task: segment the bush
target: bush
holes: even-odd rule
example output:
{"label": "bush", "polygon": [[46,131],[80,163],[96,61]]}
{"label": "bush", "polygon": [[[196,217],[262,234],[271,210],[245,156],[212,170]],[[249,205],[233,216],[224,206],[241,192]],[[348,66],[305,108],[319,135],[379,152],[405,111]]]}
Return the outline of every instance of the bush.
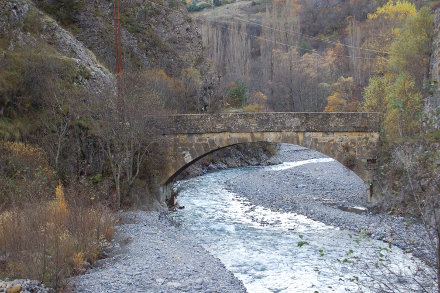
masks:
{"label": "bush", "polygon": [[247,88],[245,84],[240,82],[235,82],[229,90],[228,94],[227,101],[232,107],[243,107],[247,106],[248,103]]}
{"label": "bush", "polygon": [[263,105],[258,104],[254,103],[255,104],[250,104],[242,109],[244,110],[242,111],[247,112],[265,112],[265,109]]}
{"label": "bush", "polygon": [[64,26],[72,26],[76,21],[77,15],[82,8],[83,8],[84,4],[81,0],[49,0],[45,1],[42,1],[41,6],[43,10],[55,18],[59,22]]}
{"label": "bush", "polygon": [[191,12],[195,12],[200,11],[206,8],[211,7],[211,4],[209,4],[205,2],[201,2],[197,3],[197,4],[193,2],[192,4],[187,5],[187,11]]}
{"label": "bush", "polygon": [[109,210],[101,206],[88,206],[81,202],[66,199],[61,184],[56,189],[56,199],[27,206],[23,208],[12,208],[0,214],[0,253],[1,257],[0,270],[0,278],[24,278],[37,279],[52,287],[59,288],[63,286],[65,278],[84,271],[88,263],[92,263],[99,257],[106,242],[112,239],[115,221]]}
{"label": "bush", "polygon": [[50,197],[50,190],[54,187],[55,181],[55,171],[50,167],[46,156],[40,148],[20,143],[0,142],[0,209],[15,206],[21,206],[25,203],[34,203]]}

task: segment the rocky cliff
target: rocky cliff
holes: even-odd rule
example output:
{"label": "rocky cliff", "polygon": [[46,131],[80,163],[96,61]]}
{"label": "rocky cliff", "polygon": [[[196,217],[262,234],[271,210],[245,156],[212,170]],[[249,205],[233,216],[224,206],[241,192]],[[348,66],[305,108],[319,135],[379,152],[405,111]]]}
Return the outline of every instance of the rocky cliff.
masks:
{"label": "rocky cliff", "polygon": [[[115,66],[114,48],[113,1],[100,1],[66,0],[61,1],[45,0],[7,0],[0,3],[0,44],[4,61],[8,52],[16,53],[17,46],[25,51],[32,48],[41,51],[41,55],[56,55],[72,62],[85,70],[87,74],[80,78],[82,83],[94,92],[109,86]],[[204,56],[200,33],[192,19],[187,13],[183,3],[176,1],[130,1],[122,0],[120,17],[122,29],[123,65],[126,72],[161,69],[169,76],[186,84],[182,72],[190,73],[197,80],[194,91],[189,93],[187,99],[207,101],[213,97],[219,81],[212,65]],[[5,107],[1,104],[0,109]]]}
{"label": "rocky cliff", "polygon": [[95,54],[74,37],[72,34],[63,28],[52,18],[37,9],[31,1],[26,0],[0,1],[0,35],[2,54],[0,57],[3,61],[3,69],[8,61],[6,57],[9,53],[13,53],[22,50],[27,51],[36,50],[43,58],[51,56],[68,61],[79,73],[77,81],[93,92],[100,92],[105,87],[111,84],[113,78],[111,72],[99,62]]}
{"label": "rocky cliff", "polygon": [[[193,68],[198,70],[202,79],[199,96],[207,99],[212,96],[217,83],[215,71],[203,54],[203,49],[200,34],[195,24],[187,12],[183,2],[172,0],[161,1],[139,0],[122,0],[120,6],[120,18],[122,29],[123,65],[126,70],[133,71],[155,68],[163,69],[167,74],[173,77],[179,77],[184,69]],[[61,22],[71,31],[74,36],[88,48],[111,70],[115,69],[114,46],[113,9],[113,1],[95,1],[73,0],[68,1],[36,0],[35,4]],[[60,2],[74,3],[71,6],[56,4]]]}
{"label": "rocky cliff", "polygon": [[430,68],[430,90],[433,94],[425,99],[425,106],[424,110],[426,117],[426,127],[429,129],[440,130],[440,90],[439,86],[440,76],[440,8],[435,10],[434,34],[431,57]]}

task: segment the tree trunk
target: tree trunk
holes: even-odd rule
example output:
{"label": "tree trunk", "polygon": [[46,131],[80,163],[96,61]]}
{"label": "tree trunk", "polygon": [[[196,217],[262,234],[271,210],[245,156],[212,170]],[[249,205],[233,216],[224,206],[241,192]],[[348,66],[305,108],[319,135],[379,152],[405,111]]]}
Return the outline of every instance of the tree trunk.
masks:
{"label": "tree trunk", "polygon": [[115,177],[116,195],[115,203],[117,208],[119,209],[120,205],[121,198],[120,183],[120,168],[118,168],[118,171]]}

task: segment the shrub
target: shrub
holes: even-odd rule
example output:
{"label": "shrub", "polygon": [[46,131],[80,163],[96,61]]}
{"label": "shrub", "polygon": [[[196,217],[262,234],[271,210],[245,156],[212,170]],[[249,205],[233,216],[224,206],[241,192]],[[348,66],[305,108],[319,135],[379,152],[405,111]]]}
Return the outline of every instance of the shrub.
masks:
{"label": "shrub", "polygon": [[200,11],[206,8],[211,7],[211,5],[205,2],[201,2],[197,3],[197,4],[193,2],[192,4],[187,5],[187,11],[191,12],[195,12]]}
{"label": "shrub", "polygon": [[37,9],[32,9],[27,15],[23,23],[23,29],[28,32],[32,34],[37,35],[41,32],[43,28],[43,24],[42,20],[41,20],[43,16],[39,13]]}
{"label": "shrub", "polygon": [[50,191],[53,187],[55,182],[55,172],[49,165],[46,155],[40,148],[34,146],[21,143],[11,142],[0,142],[0,208],[7,208],[13,206],[20,206],[26,203],[33,203],[49,198]]}
{"label": "shrub", "polygon": [[228,93],[227,102],[233,107],[245,107],[248,103],[247,88],[245,84],[240,82],[234,82]]}
{"label": "shrub", "polygon": [[[26,206],[22,208],[12,208],[0,214],[0,253],[1,257],[0,270],[0,278],[26,278],[42,280],[46,285],[57,288],[62,287],[64,278],[83,272],[87,262],[91,263],[99,257],[106,242],[110,240],[113,235],[115,221],[109,210],[101,206],[89,206],[77,201],[66,199],[62,186],[58,185],[56,189],[56,199]],[[74,197],[74,192],[70,195]]]}
{"label": "shrub", "polygon": [[254,104],[250,104],[242,109],[244,110],[242,111],[247,112],[265,112],[265,110],[264,106],[259,104],[253,103]]}

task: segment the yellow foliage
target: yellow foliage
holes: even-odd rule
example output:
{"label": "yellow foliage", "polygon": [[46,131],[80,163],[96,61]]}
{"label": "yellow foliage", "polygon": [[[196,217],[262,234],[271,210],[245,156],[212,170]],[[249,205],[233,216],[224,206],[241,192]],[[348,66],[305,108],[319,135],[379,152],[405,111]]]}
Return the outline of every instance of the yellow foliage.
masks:
{"label": "yellow foliage", "polygon": [[370,78],[368,86],[364,88],[363,97],[364,95],[364,100],[362,106],[360,107],[360,111],[369,112],[378,112],[384,115],[386,111],[387,107],[387,99],[386,99],[388,87],[389,87],[391,82],[390,79],[393,78],[389,75],[383,76],[378,76]]}
{"label": "yellow foliage", "polygon": [[67,214],[67,205],[64,194],[63,187],[60,182],[56,188],[56,202],[55,206],[56,216],[57,216],[59,220],[65,219],[65,218]]}
{"label": "yellow foliage", "polygon": [[331,96],[328,97],[328,101],[327,105],[324,110],[324,112],[341,112],[345,110],[347,103],[347,101],[340,96],[342,95],[338,92],[334,92]]}
{"label": "yellow foliage", "polygon": [[73,255],[74,268],[79,269],[83,266],[84,262],[84,253],[81,251],[78,252]]}
{"label": "yellow foliage", "polygon": [[11,205],[21,205],[37,199],[41,199],[52,193],[54,186],[56,173],[50,166],[43,150],[32,145],[15,142],[6,142],[0,141],[0,206],[7,207]]}
{"label": "yellow foliage", "polygon": [[267,96],[263,93],[259,91],[258,91],[251,94],[249,100],[249,105],[244,108],[243,111],[246,112],[264,112],[268,110],[267,101]]}
{"label": "yellow foliage", "polygon": [[[0,266],[0,275],[13,278],[38,279],[48,286],[59,288],[64,285],[63,278],[80,271],[74,269],[83,269],[85,260],[93,262],[98,256],[104,245],[105,240],[110,241],[112,236],[113,227],[115,220],[111,212],[103,207],[86,207],[81,203],[73,201],[67,210],[63,188],[59,185],[57,189],[57,197],[56,201],[34,203],[26,207],[11,208],[6,212],[0,213],[0,251],[5,255],[3,259],[4,265]],[[65,216],[68,221],[59,221],[59,210],[67,212]]]}
{"label": "yellow foliage", "polygon": [[192,82],[200,86],[202,84],[201,75],[199,70],[193,67],[189,67],[182,70],[181,74],[183,81],[190,82]]}
{"label": "yellow foliage", "polygon": [[15,157],[21,157],[23,160],[31,162],[31,161],[39,165],[46,165],[47,163],[44,153],[40,148],[31,145],[18,142],[5,142],[0,144],[0,149],[2,149],[6,152]]}
{"label": "yellow foliage", "polygon": [[[164,80],[170,80],[170,78],[166,73],[164,70],[160,69],[158,70],[157,70],[155,74],[158,75],[156,76]],[[154,76],[154,73],[153,74]]]}
{"label": "yellow foliage", "polygon": [[253,103],[255,104],[250,104],[242,109],[244,110],[242,111],[247,112],[264,112],[265,110],[264,106],[259,104]]}
{"label": "yellow foliage", "polygon": [[377,8],[376,12],[368,14],[368,19],[374,20],[380,18],[395,20],[405,20],[408,16],[416,14],[417,10],[415,5],[406,0],[400,1],[400,0],[395,3],[391,0],[389,0],[385,5]]}
{"label": "yellow foliage", "polygon": [[267,96],[263,93],[259,91],[254,93],[253,93],[250,98],[250,102],[257,103],[258,103],[262,104],[267,102]]}

